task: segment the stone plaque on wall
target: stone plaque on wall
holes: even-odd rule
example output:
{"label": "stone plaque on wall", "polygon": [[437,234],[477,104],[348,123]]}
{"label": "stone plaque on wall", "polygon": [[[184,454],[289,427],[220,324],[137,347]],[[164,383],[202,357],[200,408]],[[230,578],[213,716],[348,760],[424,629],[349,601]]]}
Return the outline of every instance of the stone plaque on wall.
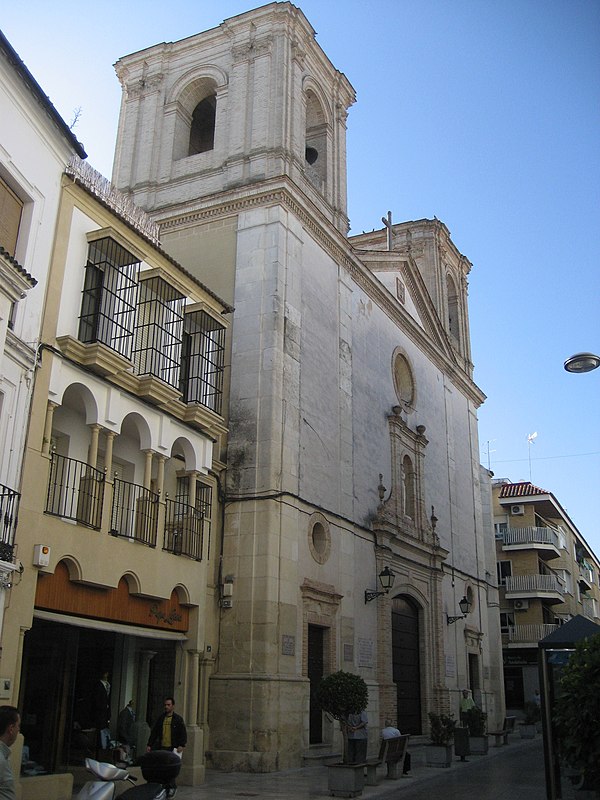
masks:
{"label": "stone plaque on wall", "polygon": [[343,648],[343,655],[344,661],[352,662],[354,659],[354,649],[353,644],[344,643]]}
{"label": "stone plaque on wall", "polygon": [[373,639],[366,639],[358,638],[358,667],[373,667]]}
{"label": "stone plaque on wall", "polygon": [[453,655],[446,655],[445,662],[445,673],[446,677],[455,677],[455,660]]}
{"label": "stone plaque on wall", "polygon": [[283,634],[282,637],[282,655],[295,656],[295,636],[291,635],[287,635]]}

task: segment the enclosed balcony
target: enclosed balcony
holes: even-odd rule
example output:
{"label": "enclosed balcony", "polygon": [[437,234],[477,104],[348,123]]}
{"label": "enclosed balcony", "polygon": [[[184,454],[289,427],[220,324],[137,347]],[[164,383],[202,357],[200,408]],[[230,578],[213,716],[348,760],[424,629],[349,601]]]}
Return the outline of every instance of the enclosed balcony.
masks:
{"label": "enclosed balcony", "polygon": [[555,624],[524,624],[518,625],[508,626],[508,641],[507,643],[509,647],[536,647],[539,641],[544,638],[558,628],[559,626]]}
{"label": "enclosed balcony", "polygon": [[540,558],[546,560],[561,557],[558,534],[551,528],[529,526],[521,528],[511,528],[504,531],[502,537],[502,552],[510,552],[528,550],[535,550]]}
{"label": "enclosed balcony", "polygon": [[507,576],[505,584],[506,599],[517,599],[538,598],[552,604],[565,602],[564,594],[565,590],[563,583],[556,574],[528,574],[524,575]]}

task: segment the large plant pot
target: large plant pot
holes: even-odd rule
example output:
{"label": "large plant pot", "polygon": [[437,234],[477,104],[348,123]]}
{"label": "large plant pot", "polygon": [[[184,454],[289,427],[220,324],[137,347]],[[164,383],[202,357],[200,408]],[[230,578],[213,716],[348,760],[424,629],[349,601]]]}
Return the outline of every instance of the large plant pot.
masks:
{"label": "large plant pot", "polygon": [[521,723],[519,726],[520,736],[523,739],[531,739],[535,738],[536,732],[536,724],[525,724]]}
{"label": "large plant pot", "polygon": [[469,741],[470,753],[474,755],[484,755],[488,753],[488,739],[487,734],[483,736],[470,736]]}
{"label": "large plant pot", "polygon": [[425,749],[427,766],[446,768],[451,766],[453,755],[453,745],[451,744],[446,746],[432,745],[428,745]]}
{"label": "large plant pot", "polygon": [[348,764],[338,763],[328,765],[328,787],[330,795],[336,797],[343,797],[350,798],[358,796],[362,793],[365,781],[364,772],[365,767],[364,764]]}

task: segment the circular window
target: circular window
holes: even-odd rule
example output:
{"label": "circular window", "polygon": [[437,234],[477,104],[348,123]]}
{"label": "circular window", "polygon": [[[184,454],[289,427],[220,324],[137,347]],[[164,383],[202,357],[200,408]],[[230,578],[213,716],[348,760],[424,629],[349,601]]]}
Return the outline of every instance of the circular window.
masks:
{"label": "circular window", "polygon": [[308,541],[311,554],[315,561],[320,564],[324,564],[328,559],[330,554],[331,542],[329,524],[324,516],[319,513],[314,513],[310,519],[308,533]]}
{"label": "circular window", "polygon": [[396,351],[393,357],[393,374],[394,386],[398,400],[404,411],[409,413],[413,411],[415,406],[415,385],[413,375],[408,361],[406,357],[402,352]]}

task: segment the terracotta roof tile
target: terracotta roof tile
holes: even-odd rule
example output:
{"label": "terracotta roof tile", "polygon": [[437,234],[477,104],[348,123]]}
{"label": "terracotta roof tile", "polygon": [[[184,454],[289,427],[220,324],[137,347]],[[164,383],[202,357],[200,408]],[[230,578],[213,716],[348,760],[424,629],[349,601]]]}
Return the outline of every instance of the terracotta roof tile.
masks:
{"label": "terracotta roof tile", "polygon": [[500,494],[500,498],[509,498],[551,494],[546,490],[535,486],[529,482],[520,482],[518,483],[504,484],[501,489]]}

